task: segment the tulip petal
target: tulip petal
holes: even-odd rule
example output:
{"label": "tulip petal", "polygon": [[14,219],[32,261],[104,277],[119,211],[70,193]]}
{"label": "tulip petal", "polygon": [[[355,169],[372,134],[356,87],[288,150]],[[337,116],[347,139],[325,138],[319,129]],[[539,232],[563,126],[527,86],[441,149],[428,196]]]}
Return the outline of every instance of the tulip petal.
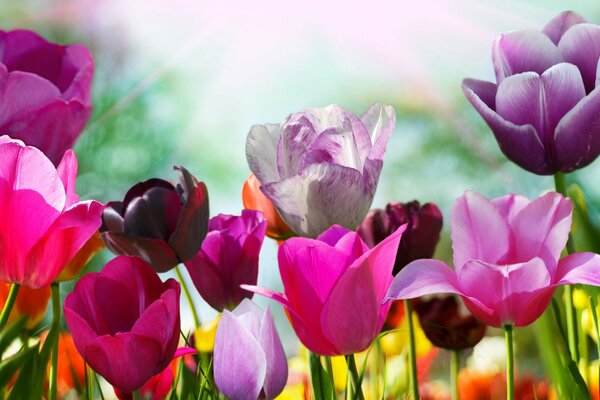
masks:
{"label": "tulip petal", "polygon": [[288,372],[286,356],[280,339],[275,327],[271,313],[268,307],[265,310],[261,323],[259,341],[262,349],[264,349],[266,360],[266,374],[263,387],[267,399],[274,399],[278,394],[282,392],[287,382]]}
{"label": "tulip petal", "polygon": [[539,174],[550,174],[556,172],[551,169],[546,160],[545,149],[533,126],[529,125],[518,126],[503,118],[495,112],[495,100],[497,88],[493,83],[471,79],[464,79],[462,86],[464,94],[486,122],[494,134],[502,152],[513,162],[531,172]]}
{"label": "tulip petal", "polygon": [[420,259],[412,262],[402,269],[394,279],[387,293],[385,301],[404,299],[410,299],[430,294],[447,293],[461,294],[457,282],[456,273],[442,261],[431,259]]}
{"label": "tulip petal", "polygon": [[561,13],[544,26],[542,32],[547,35],[554,44],[558,45],[564,33],[568,30],[574,25],[587,22],[586,20],[577,14],[576,14],[571,11],[566,11]]}
{"label": "tulip petal", "polygon": [[70,149],[65,152],[61,161],[57,167],[57,171],[65,189],[66,197],[66,202],[65,206],[69,207],[79,201],[79,197],[76,192],[76,182],[78,166],[78,162],[73,150]]}
{"label": "tulip petal", "polygon": [[600,56],[600,26],[586,23],[582,23],[574,26],[567,31],[561,39],[558,46],[564,57],[565,61],[576,65],[581,73],[586,90],[589,93],[595,88],[597,67]]}
{"label": "tulip petal", "polygon": [[563,172],[568,172],[585,166],[595,160],[600,153],[600,87],[595,89],[564,116],[556,128],[555,137],[555,147],[557,156]]}
{"label": "tulip petal", "polygon": [[157,272],[167,272],[179,263],[179,259],[171,247],[167,245],[164,241],[155,239],[150,239],[113,232],[103,232],[101,235],[107,247],[116,254],[125,255],[138,256],[153,266]]}
{"label": "tulip petal", "polygon": [[91,104],[91,92],[90,88],[94,70],[94,61],[91,52],[87,47],[77,44],[66,47],[62,61],[63,70],[58,79],[57,86],[63,89],[62,99],[71,100],[76,99],[85,104]]}
{"label": "tulip petal", "polygon": [[97,277],[95,282],[93,295],[95,299],[95,304],[98,310],[99,314],[103,316],[109,328],[108,334],[113,335],[119,332],[128,332],[139,317],[140,310],[137,305],[133,296],[135,292],[130,293],[122,283],[106,277],[102,275]]}
{"label": "tulip petal", "polygon": [[279,138],[281,133],[279,124],[266,124],[264,125],[254,125],[249,132],[246,143],[246,158],[251,171],[263,185],[269,183],[280,180],[279,172],[277,168],[278,162],[278,146]]}
{"label": "tulip petal", "polygon": [[491,200],[491,201],[497,209],[498,209],[502,216],[508,223],[511,227],[513,225],[515,217],[529,204],[530,204],[530,200],[525,197],[521,195],[514,194],[510,194],[497,198]]}
{"label": "tulip petal", "polygon": [[[278,175],[282,178],[293,176],[301,172],[302,169],[311,158],[308,154],[308,148],[319,135],[308,118],[302,113],[298,113],[289,117],[288,121],[282,129],[277,148],[277,161]],[[331,155],[326,153],[321,155],[323,159],[316,162],[331,162]],[[296,120],[295,118],[298,114],[301,116]],[[335,132],[335,128],[331,128],[330,130]],[[320,157],[317,154],[312,157]],[[326,134],[323,131],[321,135]],[[309,160],[305,160],[307,156]]]}
{"label": "tulip petal", "polygon": [[596,286],[600,286],[600,255],[586,252],[582,252],[569,255],[560,260],[557,269],[556,275],[554,280],[557,285],[570,284],[583,284]]}
{"label": "tulip petal", "polygon": [[388,140],[393,132],[396,121],[396,117],[394,107],[385,105],[376,102],[370,106],[368,110],[362,115],[360,119],[369,133],[372,145],[369,151],[368,158],[373,159],[383,160]]}
{"label": "tulip petal", "polygon": [[129,202],[124,215],[124,221],[125,233],[129,235],[162,240],[167,241],[172,233],[175,229],[182,207],[178,193],[174,190],[161,187],[153,187],[145,192],[142,196],[135,198]]}
{"label": "tulip petal", "polygon": [[[268,184],[262,187],[264,193],[273,203],[286,223],[300,236],[315,237],[322,233],[332,225],[337,224],[351,230],[355,229],[367,213],[373,198],[375,188],[366,186],[360,171],[334,164],[313,164],[304,169],[301,174],[290,178]],[[339,198],[339,193],[344,193],[343,199]]]}
{"label": "tulip petal", "polygon": [[[157,365],[162,364],[162,353],[160,344],[152,338],[137,333],[119,333],[114,336],[107,335],[98,337],[86,348],[83,355],[89,364],[94,366],[94,370],[102,376],[111,384],[120,390],[126,392],[132,392],[138,389],[149,379],[161,371],[156,369]],[[114,363],[117,358],[120,362]]]}
{"label": "tulip petal", "polygon": [[213,364],[215,384],[224,395],[233,400],[257,400],[265,380],[267,362],[265,354],[256,338],[252,336],[244,326],[229,311],[224,311],[218,326],[215,341]]}
{"label": "tulip petal", "polygon": [[[468,259],[484,260],[491,263],[495,263],[505,257],[510,246],[511,234],[507,221],[503,218],[500,212],[491,201],[474,192],[466,191],[453,205],[451,211],[451,235],[453,246],[453,261],[457,274]],[[494,232],[493,240],[490,239],[489,232]]]}
{"label": "tulip petal", "polygon": [[563,58],[557,46],[544,33],[537,31],[520,30],[501,35],[493,44],[492,56],[497,82],[500,83],[506,78],[513,75],[529,71],[534,72],[541,75],[545,71],[552,66],[562,62]]}

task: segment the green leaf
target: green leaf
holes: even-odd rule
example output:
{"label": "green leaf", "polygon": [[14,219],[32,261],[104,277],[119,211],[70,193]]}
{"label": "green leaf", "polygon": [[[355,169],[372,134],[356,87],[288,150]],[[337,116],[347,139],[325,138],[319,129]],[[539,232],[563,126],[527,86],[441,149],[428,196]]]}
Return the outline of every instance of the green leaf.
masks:
{"label": "green leaf", "polygon": [[323,367],[319,356],[309,351],[309,365],[313,390],[315,399],[331,400],[335,400],[335,390],[333,384],[328,374]]}
{"label": "green leaf", "polygon": [[9,346],[18,338],[22,331],[24,327],[27,320],[27,316],[22,316],[22,317],[5,329],[0,333],[0,354],[4,353]]}
{"label": "green leaf", "polygon": [[585,195],[580,186],[575,183],[571,183],[567,190],[568,197],[573,201],[574,207],[572,229],[571,233],[575,242],[577,251],[583,251],[600,252],[600,229],[592,218],[587,203]]}
{"label": "green leaf", "polygon": [[32,387],[31,383],[31,378],[35,373],[35,366],[38,353],[38,347],[34,346],[21,351],[20,351],[11,357],[3,361],[0,365],[0,387],[4,388],[17,371],[19,371],[19,375],[16,382],[11,391],[11,397],[13,392],[17,395],[22,395],[13,398],[40,398],[40,396],[30,396],[30,390]]}

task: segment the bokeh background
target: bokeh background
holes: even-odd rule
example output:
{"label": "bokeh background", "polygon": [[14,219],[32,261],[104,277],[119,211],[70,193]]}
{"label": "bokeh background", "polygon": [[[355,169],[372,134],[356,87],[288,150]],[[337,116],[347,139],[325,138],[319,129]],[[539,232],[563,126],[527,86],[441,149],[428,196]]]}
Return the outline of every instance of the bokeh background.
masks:
{"label": "bokeh background", "polygon": [[[244,153],[246,133],[253,124],[282,121],[288,114],[306,108],[338,103],[360,114],[375,100],[396,106],[397,126],[389,145],[374,207],[382,207],[389,201],[437,202],[447,218],[451,204],[467,188],[491,197],[514,191],[532,197],[553,187],[552,179],[534,176],[509,163],[498,149],[492,134],[461,93],[461,79],[471,77],[493,80],[490,43],[501,33],[515,29],[538,29],[562,10],[572,9],[595,23],[600,23],[600,6],[597,1],[517,0],[443,0],[352,2],[339,0],[291,2],[271,0],[251,2],[180,0],[4,0],[0,1],[0,25],[2,29],[28,28],[39,32],[51,40],[65,44],[79,42],[91,48],[96,61],[94,85],[94,115],[76,146],[80,164],[79,191],[84,197],[106,201],[119,199],[132,184],[155,176],[173,179],[172,165],[183,165],[209,186],[211,214],[241,213],[241,187],[249,172]],[[276,262],[276,245],[267,238],[262,252],[259,285],[281,289]],[[591,207],[600,205],[600,161],[570,176],[586,189]],[[289,353],[296,351],[296,341],[279,305],[272,304]],[[437,253],[442,259],[450,256],[448,223]],[[524,351],[537,352],[532,335],[519,335]],[[196,296],[204,321],[216,314]],[[91,268],[100,268],[111,256],[107,251],[96,258]],[[191,314],[184,303],[184,328],[192,328]],[[261,306],[269,303],[263,299],[256,299]]]}

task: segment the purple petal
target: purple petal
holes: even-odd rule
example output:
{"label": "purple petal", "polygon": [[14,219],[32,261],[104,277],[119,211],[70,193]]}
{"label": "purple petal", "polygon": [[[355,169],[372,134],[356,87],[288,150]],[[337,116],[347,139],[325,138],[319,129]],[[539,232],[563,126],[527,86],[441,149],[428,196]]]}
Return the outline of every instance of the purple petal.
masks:
{"label": "purple petal", "polygon": [[510,194],[497,198],[490,200],[494,205],[500,212],[503,217],[508,223],[512,227],[515,218],[531,201],[525,197],[521,195],[514,194]]}
{"label": "purple petal", "polygon": [[174,190],[168,189],[161,187],[153,187],[145,192],[142,196],[134,198],[128,205],[125,211],[124,219],[125,233],[129,235],[162,240],[167,241],[177,225],[177,221],[181,211],[182,205],[178,193]]}
{"label": "purple petal", "polygon": [[280,179],[277,167],[277,150],[279,138],[281,133],[279,124],[268,124],[264,125],[254,125],[249,132],[246,143],[246,156],[248,164],[251,170],[261,183],[265,184],[276,181]]}
{"label": "purple petal", "polygon": [[589,93],[595,88],[597,68],[600,57],[600,26],[584,23],[574,26],[566,32],[559,42],[558,46],[564,57],[565,61],[576,65],[581,73],[586,90]]}
{"label": "purple petal", "polygon": [[472,79],[465,79],[462,86],[464,94],[490,127],[503,153],[513,162],[529,171],[539,174],[550,174],[556,172],[548,165],[544,147],[533,126],[529,125],[518,126],[503,118],[495,112],[495,106],[496,86],[490,82],[480,81]]}
{"label": "purple petal", "polygon": [[515,31],[504,34],[494,41],[492,53],[492,58],[497,80],[499,84],[506,78],[513,75],[529,71],[534,72],[540,75],[549,68],[554,65],[562,62],[563,58],[557,46],[542,32],[521,30],[522,31]]}
{"label": "purple petal", "polygon": [[332,247],[336,247],[336,245],[344,236],[348,235],[351,231],[338,225],[333,225],[317,237],[317,240],[326,243]]}
{"label": "purple petal", "polygon": [[[288,118],[293,122],[287,122],[283,124],[281,133],[277,147],[277,161],[278,175],[281,179],[299,174],[305,165],[305,157],[308,157],[308,149],[319,135],[309,120],[303,113],[297,113]],[[321,162],[331,162],[330,155],[326,153],[319,156],[327,158],[319,161]],[[331,131],[335,131],[335,128],[330,128]]]}
{"label": "purple petal", "polygon": [[214,376],[215,384],[222,393],[229,398],[243,400],[256,400],[260,394],[266,375],[267,362],[264,352],[256,338],[242,325],[232,313],[224,311],[216,332],[213,361],[214,365]]}
{"label": "purple petal", "polygon": [[542,32],[547,35],[554,44],[558,45],[562,37],[566,31],[570,29],[574,25],[584,23],[587,21],[577,14],[571,11],[566,11],[561,13],[544,26]]}
{"label": "purple petal", "polygon": [[557,285],[568,284],[584,284],[596,286],[600,286],[600,255],[592,253],[583,252],[572,254],[562,259],[561,259],[558,265],[556,275],[554,280]]}
{"label": "purple petal", "polygon": [[389,289],[385,300],[410,299],[430,294],[445,293],[449,293],[462,294],[458,286],[455,272],[441,261],[432,259],[420,259],[412,262],[402,269],[394,279]]}
{"label": "purple petal", "polygon": [[264,313],[261,325],[259,342],[266,356],[266,375],[263,387],[267,399],[273,399],[282,392],[287,382],[288,373],[287,360],[280,338],[275,327],[271,313],[268,306]]}
{"label": "purple petal", "polygon": [[138,256],[148,263],[152,265],[156,272],[165,272],[170,270],[180,262],[178,257],[170,246],[162,240],[154,239],[150,239],[113,232],[103,232],[101,235],[104,242],[109,249],[114,253],[119,255]]}

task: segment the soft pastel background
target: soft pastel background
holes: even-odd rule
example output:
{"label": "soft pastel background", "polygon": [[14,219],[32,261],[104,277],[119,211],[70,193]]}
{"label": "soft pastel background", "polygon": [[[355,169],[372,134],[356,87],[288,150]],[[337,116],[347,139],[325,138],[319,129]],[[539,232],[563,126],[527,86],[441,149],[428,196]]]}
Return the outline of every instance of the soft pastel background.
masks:
{"label": "soft pastel background", "polygon": [[[551,188],[552,180],[531,175],[508,162],[500,152],[489,130],[463,97],[459,82],[466,76],[493,80],[490,52],[492,40],[501,33],[513,29],[539,29],[560,11],[572,8],[592,22],[600,23],[600,7],[596,0],[574,2],[551,0],[523,1],[444,0],[349,2],[343,0],[290,2],[270,0],[249,2],[180,0],[3,0],[0,4],[1,29],[26,28],[36,30],[52,40],[64,43],[80,42],[90,47],[95,55],[94,115],[76,147],[80,162],[79,192],[85,197],[106,201],[119,199],[133,183],[155,176],[173,179],[172,165],[184,165],[209,186],[212,214],[241,212],[241,186],[248,173],[244,151],[246,134],[253,123],[280,122],[291,112],[337,102],[360,114],[375,100],[395,105],[398,122],[389,146],[374,206],[381,207],[390,201],[433,201],[440,205],[446,217],[453,200],[467,188],[492,196],[515,192],[533,197]],[[259,284],[273,288],[281,288],[276,265],[276,245],[268,239],[263,247]],[[583,183],[592,200],[600,201],[600,161],[570,177]],[[272,304],[289,353],[296,350],[295,340],[279,306]],[[438,251],[440,257],[449,257],[448,227]],[[216,314],[197,297],[204,321]],[[95,260],[94,268],[100,268],[111,255],[107,251]],[[193,325],[186,307],[183,324],[187,329]],[[525,332],[518,340],[525,343],[532,337]]]}

